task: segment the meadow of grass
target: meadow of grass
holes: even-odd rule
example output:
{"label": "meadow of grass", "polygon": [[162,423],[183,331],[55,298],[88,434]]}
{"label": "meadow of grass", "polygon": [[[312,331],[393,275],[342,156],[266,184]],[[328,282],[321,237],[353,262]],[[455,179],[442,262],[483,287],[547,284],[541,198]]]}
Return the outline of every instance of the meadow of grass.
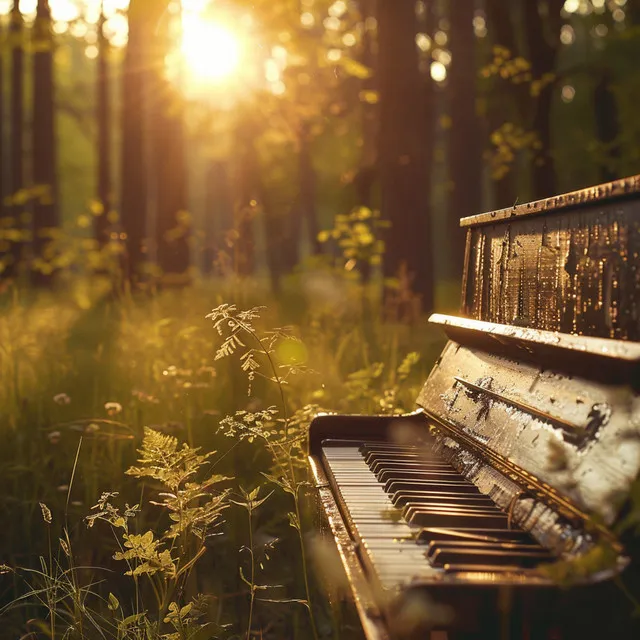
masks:
{"label": "meadow of grass", "polygon": [[242,637],[281,638],[339,637],[338,627],[349,638],[349,626],[319,584],[309,543],[316,531],[313,497],[306,476],[306,429],[313,414],[321,410],[351,413],[384,413],[409,410],[443,342],[422,318],[411,323],[385,322],[382,304],[373,292],[338,273],[327,270],[291,277],[276,300],[257,280],[204,282],[186,289],[136,294],[116,293],[100,279],[74,282],[56,294],[5,293],[0,321],[0,423],[3,445],[0,449],[1,513],[0,637],[197,639]]}

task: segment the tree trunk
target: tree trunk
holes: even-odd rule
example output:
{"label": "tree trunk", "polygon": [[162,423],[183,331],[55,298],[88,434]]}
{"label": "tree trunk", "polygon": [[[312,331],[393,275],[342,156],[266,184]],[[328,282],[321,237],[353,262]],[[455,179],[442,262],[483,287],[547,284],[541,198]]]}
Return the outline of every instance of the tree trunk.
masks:
{"label": "tree trunk", "polygon": [[190,256],[189,242],[191,225],[189,221],[186,182],[183,111],[181,99],[168,83],[160,78],[155,78],[161,90],[153,92],[157,96],[152,143],[153,152],[156,194],[156,235],[158,264],[162,272],[165,284],[173,283],[183,285],[187,283],[189,278]]}
{"label": "tree trunk", "polygon": [[32,163],[34,184],[44,191],[34,200],[34,254],[38,261],[32,273],[32,281],[35,286],[45,287],[50,286],[53,273],[49,248],[54,233],[59,226],[57,177],[56,173],[56,145],[54,111],[53,44],[51,16],[48,0],[38,0],[36,18],[33,30],[33,99],[34,103],[33,118],[33,156]]}
{"label": "tree trunk", "polygon": [[206,205],[204,227],[203,272],[207,275],[211,275],[214,270],[214,263],[221,257],[219,252],[223,251],[221,237],[233,226],[233,208],[229,185],[229,178],[226,163],[215,159],[210,165],[207,174]]}
{"label": "tree trunk", "polygon": [[476,39],[473,26],[475,0],[456,0],[450,10],[450,48],[452,60],[449,70],[448,99],[452,124],[449,139],[449,173],[450,181],[449,204],[447,217],[448,239],[451,249],[451,275],[457,279],[461,278],[465,251],[465,234],[459,224],[460,218],[479,213],[482,205],[482,154],[480,122],[476,112],[477,90],[477,68]]}
{"label": "tree trunk", "polygon": [[248,115],[240,120],[236,147],[240,164],[237,169],[237,187],[236,205],[234,209],[234,228],[237,236],[233,247],[233,262],[236,273],[242,276],[253,275],[255,267],[254,219],[260,191],[258,183],[259,175],[259,164],[255,141],[258,135],[258,128]]}
{"label": "tree trunk", "polygon": [[313,254],[316,255],[322,253],[322,246],[318,239],[319,228],[318,227],[316,199],[316,177],[311,150],[310,128],[308,123],[302,123],[299,135],[299,167],[300,203],[302,210],[302,215],[306,223],[310,246]]}
{"label": "tree trunk", "polygon": [[123,65],[122,88],[122,200],[121,207],[122,225],[126,240],[126,253],[124,266],[125,276],[133,285],[140,279],[145,250],[144,242],[147,200],[148,194],[147,155],[145,151],[145,116],[144,103],[146,47],[150,35],[143,9],[145,3],[141,0],[131,0],[129,7],[129,34]]}
{"label": "tree trunk", "polygon": [[433,309],[434,289],[432,262],[431,235],[427,169],[428,165],[427,126],[431,124],[425,122],[425,92],[416,88],[424,87],[420,77],[416,44],[417,21],[413,0],[378,0],[378,72],[380,96],[380,128],[378,161],[381,191],[381,216],[392,224],[386,235],[386,252],[384,258],[384,274],[386,278],[401,278],[406,296],[418,295],[415,299],[427,313]]}
{"label": "tree trunk", "polygon": [[[377,79],[375,73],[361,81],[361,86],[365,97],[360,102],[360,107],[362,111],[362,136],[363,142],[359,168],[354,180],[356,204],[370,209],[374,209],[374,196],[373,192],[376,179],[376,142],[378,134],[378,105],[373,101],[367,100],[367,95],[371,92],[377,92]],[[360,11],[364,29],[362,37],[361,62],[367,68],[372,69],[376,68],[375,41],[375,35],[371,25],[371,19],[375,18],[374,0],[360,0]],[[367,261],[362,261],[357,265],[362,277],[362,283],[368,283],[371,278],[371,264]]]}
{"label": "tree trunk", "polygon": [[98,161],[97,190],[98,200],[102,209],[102,213],[95,218],[95,237],[101,247],[108,243],[110,232],[110,225],[108,221],[108,215],[112,208],[111,157],[111,118],[109,65],[110,45],[104,33],[105,16],[102,10],[98,25],[97,91],[97,103],[98,147],[97,151]]}
{"label": "tree trunk", "polygon": [[560,14],[563,4],[563,0],[550,0],[547,4],[548,16],[545,24],[541,16],[539,2],[523,2],[526,37],[534,81],[542,81],[542,87],[537,99],[532,126],[538,137],[539,149],[534,159],[532,180],[533,184],[533,197],[537,199],[553,196],[557,191],[557,183],[551,136],[551,114],[555,85],[553,79],[560,38],[560,32],[562,21]]}
{"label": "tree trunk", "polygon": [[[13,262],[11,249],[12,245],[11,240],[4,237],[6,231],[10,228],[15,228],[15,224],[13,223],[9,214],[9,208],[5,206],[5,199],[7,196],[7,188],[8,184],[5,179],[5,169],[6,167],[4,159],[5,140],[4,129],[4,55],[5,47],[0,52],[0,87],[2,87],[0,94],[0,279],[7,275],[5,269]],[[5,36],[2,32],[2,25],[0,25],[0,38],[3,42]]]}
{"label": "tree trunk", "polygon": [[[487,97],[487,116],[489,124],[490,134],[496,131],[506,123],[511,122],[520,128],[524,128],[527,104],[531,101],[527,85],[508,84],[499,78],[492,78],[489,82],[489,87]],[[489,29],[489,36],[492,46],[501,46],[510,51],[512,56],[518,55],[515,34],[515,27],[509,7],[513,5],[513,0],[506,6],[503,0],[486,0],[485,4]],[[514,204],[517,198],[516,183],[516,158],[509,167],[501,167],[501,171],[492,177],[493,197],[493,209],[505,208]]]}
{"label": "tree trunk", "polygon": [[597,83],[594,93],[595,120],[597,136],[603,147],[600,173],[602,182],[608,182],[620,177],[616,169],[620,156],[620,149],[618,143],[620,131],[619,115],[616,100],[611,88],[611,80],[610,73],[605,70]]}
{"label": "tree trunk", "polygon": [[[152,14],[146,18],[155,25],[154,44],[150,58],[151,62],[150,77],[152,84],[149,92],[151,113],[150,117],[152,132],[150,143],[152,163],[154,196],[153,200],[156,209],[155,230],[158,265],[165,285],[185,285],[189,282],[191,222],[188,213],[188,197],[187,193],[184,138],[184,101],[175,86],[166,79],[164,61],[169,52],[170,43],[169,32],[170,22],[166,16]],[[181,16],[177,15],[171,19],[179,20]]]}
{"label": "tree trunk", "polygon": [[[10,139],[9,196],[13,199],[9,211],[12,221],[13,228],[22,232],[25,226],[22,217],[24,205],[17,201],[16,196],[24,187],[24,19],[18,8],[18,0],[15,0],[11,14],[9,30],[11,49],[10,106]],[[10,256],[7,256],[8,264],[4,273],[9,277],[16,277],[24,246],[22,241],[11,242]]]}

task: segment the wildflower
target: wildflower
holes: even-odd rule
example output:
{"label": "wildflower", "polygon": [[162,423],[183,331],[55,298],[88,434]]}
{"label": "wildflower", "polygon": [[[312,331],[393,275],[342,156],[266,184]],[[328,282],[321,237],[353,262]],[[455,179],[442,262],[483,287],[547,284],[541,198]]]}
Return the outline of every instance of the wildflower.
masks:
{"label": "wildflower", "polygon": [[58,444],[61,438],[61,432],[59,431],[52,431],[47,436],[51,444]]}
{"label": "wildflower", "polygon": [[107,402],[104,406],[105,410],[107,411],[108,415],[114,415],[120,413],[122,410],[122,405],[117,402]]}
{"label": "wildflower", "polygon": [[88,425],[87,425],[85,429],[85,433],[90,435],[95,433],[99,431],[100,429],[99,425],[95,424],[96,423],[92,423]]}
{"label": "wildflower", "polygon": [[53,397],[53,401],[57,404],[62,405],[66,405],[70,404],[71,400],[69,396],[65,393],[61,393],[59,394],[58,394]]}

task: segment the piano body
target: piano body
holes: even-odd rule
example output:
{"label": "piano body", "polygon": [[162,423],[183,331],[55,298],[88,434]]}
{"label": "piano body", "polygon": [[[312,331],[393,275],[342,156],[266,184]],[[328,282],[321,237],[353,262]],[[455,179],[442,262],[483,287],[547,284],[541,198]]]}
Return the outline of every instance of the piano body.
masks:
{"label": "piano body", "polygon": [[[629,512],[629,498],[640,469],[640,176],[573,193],[461,220],[467,231],[461,317],[433,315],[429,321],[442,328],[449,339],[417,399],[418,411],[406,416],[317,416],[310,426],[310,460],[326,534],[334,538],[366,640],[393,638],[523,638],[616,637],[605,619],[619,604],[627,612],[626,595],[618,583],[634,569],[619,525]],[[562,575],[576,584],[568,591],[557,584]]]}

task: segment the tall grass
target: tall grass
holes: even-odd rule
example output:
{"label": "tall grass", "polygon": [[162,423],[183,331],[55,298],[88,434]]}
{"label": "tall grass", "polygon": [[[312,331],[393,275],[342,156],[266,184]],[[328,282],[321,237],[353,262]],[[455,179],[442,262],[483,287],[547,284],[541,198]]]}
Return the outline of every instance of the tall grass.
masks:
{"label": "tall grass", "polygon": [[[0,451],[0,474],[7,488],[0,498],[0,507],[9,525],[0,532],[1,562],[13,569],[0,578],[0,596],[5,604],[35,589],[55,599],[25,598],[20,607],[3,609],[0,637],[17,637],[31,631],[38,637],[59,637],[63,623],[74,629],[66,637],[153,638],[258,637],[308,638],[337,634],[330,607],[317,588],[317,581],[306,556],[305,540],[313,529],[305,463],[305,430],[316,410],[380,413],[413,408],[413,399],[442,343],[423,325],[384,324],[379,300],[359,285],[327,270],[290,279],[279,300],[273,300],[254,282],[203,283],[186,290],[132,296],[108,293],[65,297],[6,300],[0,330],[5,348],[0,366],[4,379],[18,381],[0,390],[0,412],[5,445]],[[168,457],[173,460],[182,445],[217,454],[206,461],[217,476],[226,476],[224,522],[198,546],[181,545],[188,558],[195,558],[180,584],[154,608],[144,605],[153,589],[126,575],[117,559],[127,553],[122,536],[113,536],[117,517],[138,504],[127,535],[159,541],[169,522],[156,478],[125,474],[134,464],[146,432],[169,438],[178,447]],[[267,299],[267,307],[240,327],[238,352],[216,360],[228,337],[229,321]],[[104,492],[117,493],[118,516],[89,530],[83,521]],[[220,336],[205,315],[225,302],[236,304]],[[51,523],[43,525],[40,502],[52,511]],[[119,623],[146,610],[148,618],[130,618],[130,630]],[[80,438],[82,443],[72,484],[70,479]],[[157,594],[168,593],[158,577]],[[14,569],[25,567],[27,583]],[[210,635],[194,635],[202,626]]]}

